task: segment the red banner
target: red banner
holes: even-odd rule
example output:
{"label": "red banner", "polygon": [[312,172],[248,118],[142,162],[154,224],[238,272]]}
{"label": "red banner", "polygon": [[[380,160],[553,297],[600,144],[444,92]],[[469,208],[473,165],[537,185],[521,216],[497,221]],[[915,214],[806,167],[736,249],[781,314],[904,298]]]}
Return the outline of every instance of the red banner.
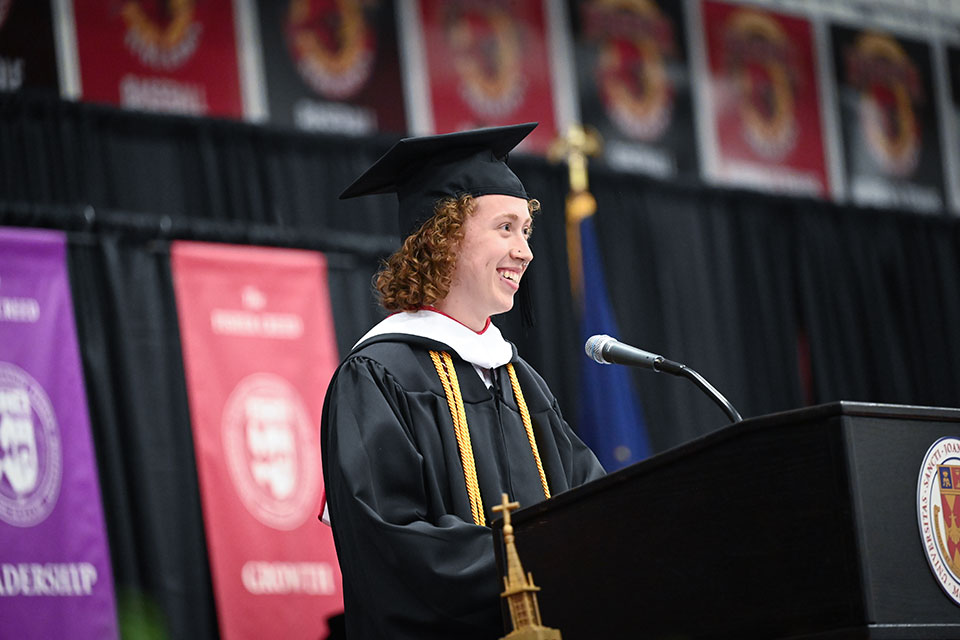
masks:
{"label": "red banner", "polygon": [[819,92],[815,67],[815,50],[810,22],[805,19],[719,2],[707,1],[702,4],[702,18],[708,65],[710,134],[713,150],[707,149],[707,165],[710,176],[722,182],[787,192],[827,196],[830,190],[823,139]]}
{"label": "red banner", "polygon": [[83,100],[112,103],[135,109],[195,115],[214,115],[240,118],[243,114],[233,10],[231,0],[188,0],[171,3],[149,2],[145,0],[73,0]]}
{"label": "red banner", "polygon": [[327,616],[342,610],[341,580],[330,529],[317,520],[323,488],[318,434],[322,399],[338,360],[323,256],[313,252],[175,242],[171,256],[203,509],[221,633],[224,638],[279,639],[324,637]]}
{"label": "red banner", "polygon": [[547,21],[542,0],[420,0],[419,22],[423,30],[423,45],[426,70],[429,80],[429,103],[433,116],[432,128],[434,132],[443,133],[481,127],[537,121],[541,124],[525,141],[521,149],[545,152],[551,141],[557,136],[555,120]]}

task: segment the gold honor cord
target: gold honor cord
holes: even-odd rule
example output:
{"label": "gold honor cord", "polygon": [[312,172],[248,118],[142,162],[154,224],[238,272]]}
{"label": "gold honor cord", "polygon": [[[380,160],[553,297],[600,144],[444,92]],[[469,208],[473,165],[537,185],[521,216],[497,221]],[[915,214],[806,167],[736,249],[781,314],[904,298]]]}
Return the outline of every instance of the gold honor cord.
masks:
{"label": "gold honor cord", "polygon": [[472,515],[476,525],[484,526],[485,522],[483,506],[478,482],[475,462],[458,381],[451,357],[445,352],[440,353],[431,350],[430,354],[441,381],[452,417],[466,484],[466,488],[470,502]]}
{"label": "gold honor cord", "polygon": [[532,452],[538,471],[545,496],[548,500],[551,496],[545,473],[542,464],[532,426],[532,422],[512,363],[506,365],[515,398],[520,411],[522,420],[531,448]]}
{"label": "gold honor cord", "polygon": [[[431,351],[430,355],[442,384],[453,422],[472,514],[475,524],[482,526],[486,525],[474,457],[460,389],[452,359],[448,353]],[[550,498],[550,492],[532,428],[532,423],[512,364],[508,363],[507,367],[512,387],[540,477],[545,497]]]}

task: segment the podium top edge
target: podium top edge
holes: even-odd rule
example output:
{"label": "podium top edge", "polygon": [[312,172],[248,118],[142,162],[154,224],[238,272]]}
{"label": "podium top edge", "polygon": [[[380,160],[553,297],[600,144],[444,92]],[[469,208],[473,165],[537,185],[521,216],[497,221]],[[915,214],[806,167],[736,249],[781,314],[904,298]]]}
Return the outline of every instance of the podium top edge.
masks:
{"label": "podium top edge", "polygon": [[[543,511],[573,502],[582,496],[597,492],[608,486],[619,483],[639,474],[653,473],[658,468],[671,463],[677,459],[721,442],[753,432],[813,422],[820,422],[837,417],[858,417],[923,421],[960,422],[960,408],[919,406],[847,401],[837,401],[749,418],[735,424],[726,424],[716,430],[657,454],[649,458],[576,488],[560,493],[548,500],[517,511],[512,518],[518,524],[537,518]],[[502,523],[498,518],[492,525],[497,530]]]}
{"label": "podium top edge", "polygon": [[960,421],[960,408],[845,401],[838,401],[829,403],[784,411],[745,419],[745,423],[760,424],[770,421],[779,423],[790,422],[798,419],[821,418],[827,416],[839,415],[863,417],[894,418],[908,418],[920,420],[935,420]]}

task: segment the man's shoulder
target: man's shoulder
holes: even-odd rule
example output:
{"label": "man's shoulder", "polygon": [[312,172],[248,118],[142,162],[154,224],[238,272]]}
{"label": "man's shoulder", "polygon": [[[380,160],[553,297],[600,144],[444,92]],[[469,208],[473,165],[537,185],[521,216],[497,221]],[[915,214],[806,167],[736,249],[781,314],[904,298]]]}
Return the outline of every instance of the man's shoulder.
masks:
{"label": "man's shoulder", "polygon": [[435,386],[424,373],[428,366],[431,371],[429,351],[434,350],[441,351],[447,349],[446,345],[433,340],[405,334],[382,334],[368,339],[355,346],[340,367],[373,367],[376,377],[390,377],[405,391],[431,390]]}
{"label": "man's shoulder", "polygon": [[389,333],[374,336],[363,341],[355,346],[347,357],[347,361],[357,358],[366,358],[387,365],[410,360],[418,355],[427,353],[431,350],[443,351],[450,349],[445,344],[431,339],[413,335],[398,333]]}

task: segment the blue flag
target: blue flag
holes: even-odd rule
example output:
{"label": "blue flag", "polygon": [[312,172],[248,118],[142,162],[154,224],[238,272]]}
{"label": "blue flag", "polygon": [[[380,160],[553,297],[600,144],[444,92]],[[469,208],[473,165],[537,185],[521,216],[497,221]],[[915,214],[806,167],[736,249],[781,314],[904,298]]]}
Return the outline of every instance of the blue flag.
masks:
{"label": "blue flag", "polygon": [[[651,454],[645,423],[639,402],[631,382],[629,370],[622,366],[598,364],[584,354],[581,372],[581,395],[579,423],[579,435],[595,453],[607,471],[613,471],[644,459]],[[618,331],[611,304],[607,293],[594,222],[591,216],[580,224],[583,277],[583,295],[584,307],[581,326],[582,341],[595,334],[606,334],[617,337]]]}

